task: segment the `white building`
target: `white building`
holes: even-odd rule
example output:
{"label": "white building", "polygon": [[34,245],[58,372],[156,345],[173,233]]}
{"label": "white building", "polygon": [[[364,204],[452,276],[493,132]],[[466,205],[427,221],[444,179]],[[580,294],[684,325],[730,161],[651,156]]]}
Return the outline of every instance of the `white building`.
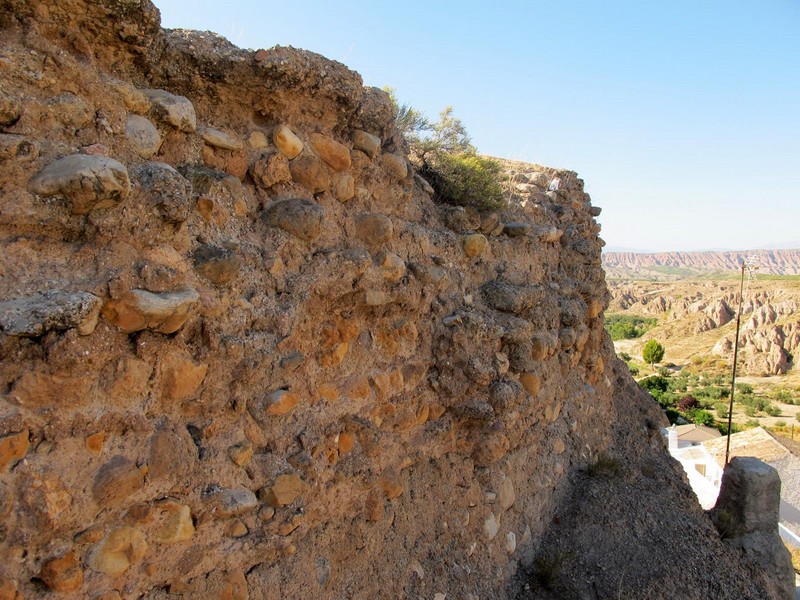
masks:
{"label": "white building", "polygon": [[[780,533],[786,542],[800,548],[800,443],[775,435],[760,427],[749,430],[731,435],[730,442],[730,457],[741,456],[756,457],[776,469],[781,479]],[[716,436],[691,426],[674,426],[663,431],[669,442],[670,454],[681,463],[702,507],[707,510],[715,504],[718,494],[724,466],[727,439],[716,432]]]}

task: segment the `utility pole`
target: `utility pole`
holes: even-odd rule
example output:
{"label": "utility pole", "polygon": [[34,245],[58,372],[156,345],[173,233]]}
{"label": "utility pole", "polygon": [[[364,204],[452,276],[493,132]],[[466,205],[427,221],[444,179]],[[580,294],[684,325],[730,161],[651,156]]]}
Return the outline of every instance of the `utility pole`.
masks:
{"label": "utility pole", "polygon": [[734,400],[735,384],[738,356],[740,321],[742,311],[743,299],[744,277],[746,263],[742,260],[741,267],[741,276],[739,298],[739,303],[736,320],[736,329],[731,383],[728,416],[728,427],[726,444],[725,465],[729,463],[730,445],[730,441],[732,425],[732,416]]}

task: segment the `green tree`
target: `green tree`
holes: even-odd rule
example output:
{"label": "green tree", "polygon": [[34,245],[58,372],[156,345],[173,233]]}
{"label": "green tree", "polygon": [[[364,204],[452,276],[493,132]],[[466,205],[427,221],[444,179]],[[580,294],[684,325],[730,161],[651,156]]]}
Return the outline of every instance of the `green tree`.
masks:
{"label": "green tree", "polygon": [[709,426],[713,426],[715,422],[713,415],[709,412],[703,409],[698,408],[694,409],[687,413],[687,417],[696,424],[700,424]]}
{"label": "green tree", "polygon": [[665,352],[664,346],[654,339],[651,339],[645,344],[642,355],[644,361],[652,366],[654,364],[659,362],[663,359]]}
{"label": "green tree", "polygon": [[419,165],[421,174],[432,184],[438,200],[461,206],[472,206],[481,210],[498,210],[504,206],[504,195],[501,183],[502,166],[498,161],[478,154],[462,121],[454,115],[452,107],[448,106],[440,113],[438,122],[431,122],[423,114],[407,104],[399,104],[394,88],[385,87],[393,106],[397,128],[409,145],[413,161]]}

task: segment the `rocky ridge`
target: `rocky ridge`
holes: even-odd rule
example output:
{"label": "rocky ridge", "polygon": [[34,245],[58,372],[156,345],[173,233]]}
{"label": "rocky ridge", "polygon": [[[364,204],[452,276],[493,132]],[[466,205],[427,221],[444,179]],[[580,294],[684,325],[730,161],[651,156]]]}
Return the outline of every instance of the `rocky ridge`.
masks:
{"label": "rocky ridge", "polygon": [[651,253],[603,252],[603,266],[609,279],[670,279],[716,273],[738,272],[743,261],[749,260],[757,266],[759,274],[780,275],[800,275],[800,250],[752,250],[748,251],[715,251]]}
{"label": "rocky ridge", "polygon": [[[0,6],[0,509],[0,598],[206,598],[541,597],[549,592],[525,575],[538,557],[547,557],[546,535],[558,535],[558,505],[575,506],[582,473],[608,455],[624,459],[623,478],[606,482],[624,518],[635,518],[636,504],[626,501],[625,482],[637,482],[670,501],[672,521],[684,524],[698,570],[686,574],[678,547],[665,546],[690,590],[716,589],[719,598],[764,598],[769,578],[719,539],[662,445],[659,407],[634,385],[603,331],[602,315],[609,298],[600,264],[599,214],[574,173],[516,163],[507,165],[514,186],[507,211],[486,213],[435,204],[429,186],[407,163],[387,97],[342,65],[292,47],[244,52],[211,33],[160,30],[158,9],[145,0],[1,1]],[[614,531],[599,529],[593,541],[609,550],[608,576],[595,578],[595,593],[610,595],[620,589]],[[592,565],[583,562],[561,576],[589,581]],[[628,579],[630,594],[652,575],[643,571]],[[556,173],[565,184],[556,193],[544,186]]]}

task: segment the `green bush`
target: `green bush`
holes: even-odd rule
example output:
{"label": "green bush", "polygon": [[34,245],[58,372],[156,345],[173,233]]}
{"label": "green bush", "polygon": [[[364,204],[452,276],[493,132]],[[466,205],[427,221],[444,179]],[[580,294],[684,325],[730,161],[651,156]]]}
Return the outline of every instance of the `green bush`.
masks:
{"label": "green bush", "polygon": [[744,411],[746,415],[746,416],[753,417],[755,416],[757,412],[754,406],[746,406]]}
{"label": "green bush", "polygon": [[709,426],[713,426],[715,422],[713,415],[709,412],[703,409],[692,409],[686,413],[686,414],[689,419],[695,423]]}
{"label": "green bush", "polygon": [[423,167],[423,174],[427,176],[437,195],[438,199],[447,203],[462,206],[469,206],[482,210],[498,210],[504,206],[504,196],[500,181],[502,167],[498,161],[470,153],[451,154],[446,152],[434,152]]}
{"label": "green bush", "polygon": [[774,422],[774,426],[778,428],[785,428],[788,426],[787,425],[786,421],[781,420]]}
{"label": "green bush", "polygon": [[753,394],[754,389],[752,385],[745,383],[739,383],[735,385],[736,391],[740,394],[745,395],[749,395]]}
{"label": "green bush", "polygon": [[635,377],[639,375],[640,371],[635,365],[628,363],[627,366],[631,375]]}
{"label": "green bush", "polygon": [[744,405],[752,408],[757,411],[764,411],[769,403],[766,399],[759,397],[751,395],[747,395],[739,397],[739,402]]}
{"label": "green bush", "polygon": [[798,422],[800,422],[800,412],[796,413],[795,417]]}
{"label": "green bush", "polygon": [[758,420],[756,419],[748,419],[750,420],[746,421],[745,426],[750,427],[758,427],[760,424]]}
{"label": "green bush", "polygon": [[780,408],[768,403],[765,407],[764,410],[769,416],[773,417],[777,417],[782,416],[782,412]]}
{"label": "green bush", "polygon": [[645,345],[642,354],[643,360],[647,363],[652,365],[659,362],[663,359],[665,352],[664,346],[654,339],[650,339]]}
{"label": "green bush", "polygon": [[620,352],[618,355],[620,359],[624,360],[622,361],[628,362],[632,360],[632,359],[631,355],[625,352]]}
{"label": "green bush", "polygon": [[718,400],[729,395],[729,393],[723,388],[715,386],[704,386],[706,387],[701,387],[693,391],[694,395],[699,398],[706,398],[712,400]]}
{"label": "green bush", "polygon": [[728,417],[729,407],[727,403],[722,402],[718,402],[714,404],[714,408],[719,418],[724,419]]}
{"label": "green bush", "polygon": [[440,114],[438,121],[432,122],[422,113],[407,104],[400,104],[393,88],[387,87],[383,89],[388,93],[393,106],[396,127],[409,145],[414,161],[421,165],[420,170],[433,187],[438,200],[460,206],[469,206],[482,210],[499,210],[505,205],[504,193],[501,183],[502,165],[496,160],[478,155],[461,120],[454,116],[452,107],[446,107]]}
{"label": "green bush", "polygon": [[604,326],[611,338],[615,341],[625,339],[634,339],[640,337],[651,328],[657,324],[657,319],[623,314],[613,314],[605,316]]}

